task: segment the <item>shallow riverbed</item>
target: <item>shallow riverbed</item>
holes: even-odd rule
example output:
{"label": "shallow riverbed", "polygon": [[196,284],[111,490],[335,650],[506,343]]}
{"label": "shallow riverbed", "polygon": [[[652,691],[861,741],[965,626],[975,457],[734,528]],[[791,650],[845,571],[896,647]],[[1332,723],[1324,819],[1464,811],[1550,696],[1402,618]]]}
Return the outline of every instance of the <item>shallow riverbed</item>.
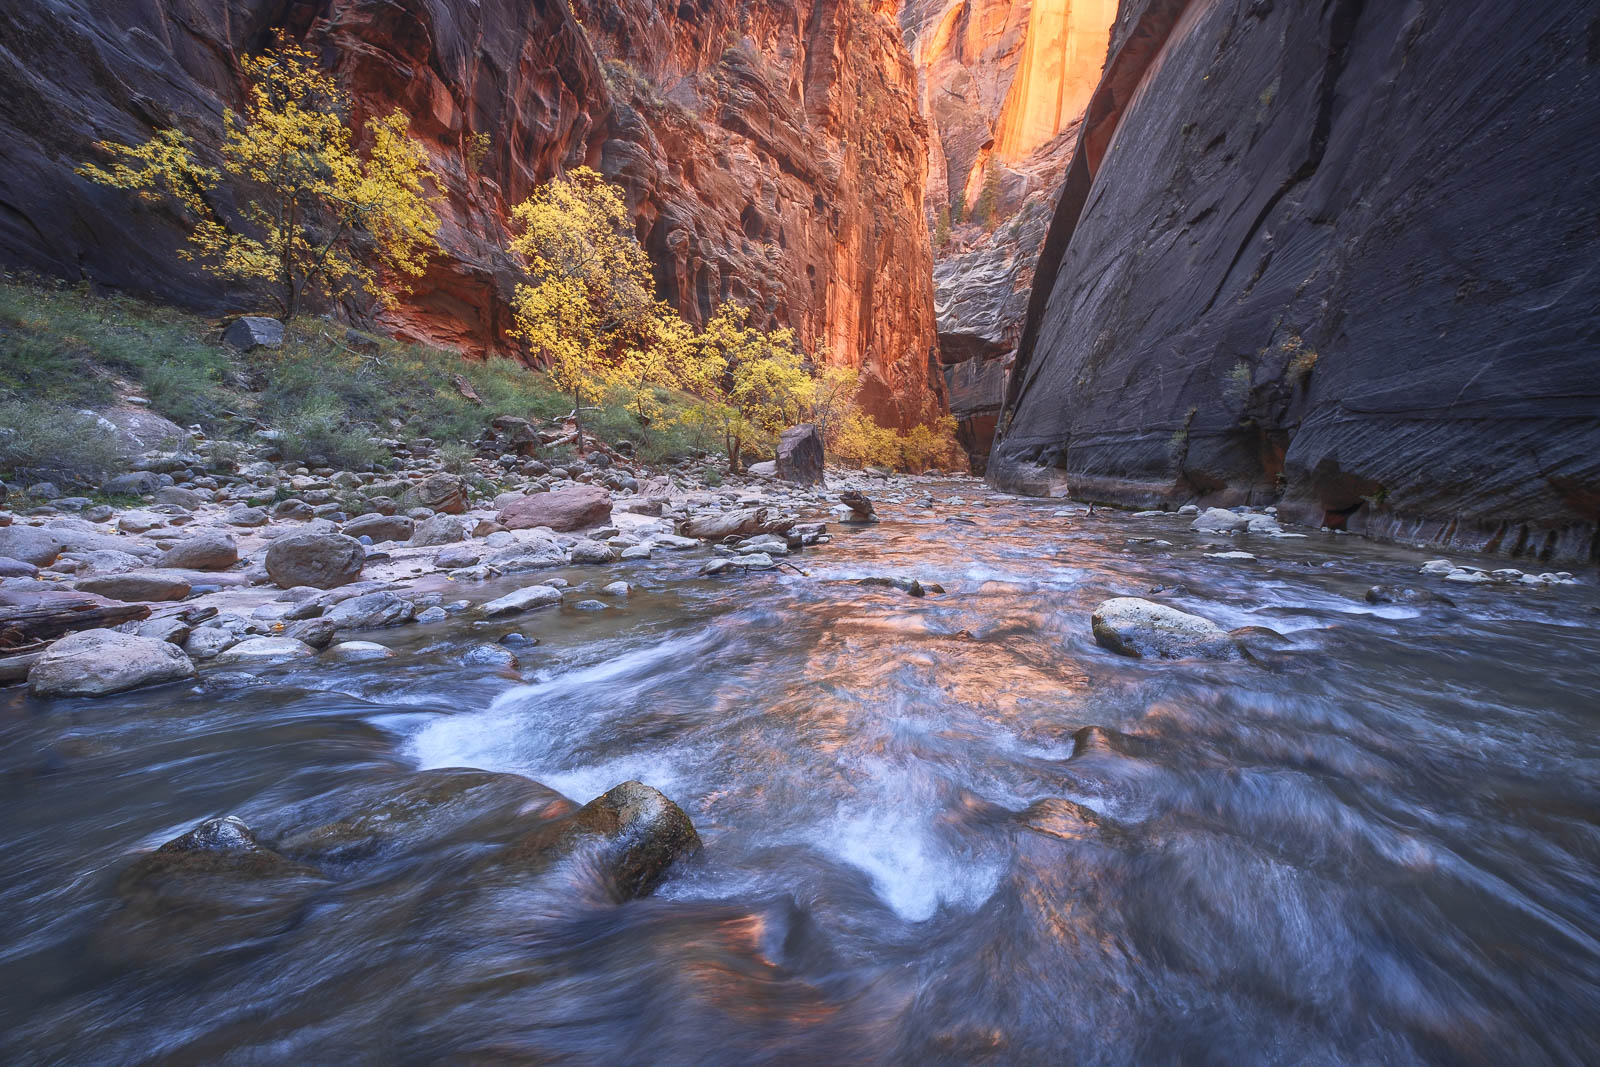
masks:
{"label": "shallow riverbed", "polygon": [[[381,664],[264,669],[254,685],[166,687],[97,701],[38,701],[0,690],[0,768],[4,790],[0,1052],[7,1062],[1002,1063],[1576,1063],[1600,1060],[1600,599],[1592,570],[1575,587],[1466,587],[1416,573],[1430,553],[1312,532],[1306,539],[1195,535],[1181,518],[1055,514],[1058,504],[992,496],[968,481],[936,487],[936,508],[882,507],[886,520],[790,558],[800,568],[725,580],[695,577],[704,554],[557,573],[594,588],[623,576],[639,588],[606,612],[564,607],[486,626],[465,617],[373,635],[403,653]],[[150,931],[119,926],[117,876],[135,855],[214,815],[237,813],[269,842],[356,794],[426,769],[456,766],[523,774],[581,804],[627,778],[657,786],[689,812],[705,844],[649,897],[617,906],[594,891],[581,870],[535,886],[479,882],[473,857],[515,827],[468,822],[419,846],[341,868],[263,925],[216,916]],[[1232,627],[1263,626],[1286,636],[1239,662],[1140,662],[1098,649],[1088,627],[1094,604],[1114,595],[1151,596]],[[516,677],[460,663],[463,649],[513,630],[538,638]],[[1431,591],[1449,601],[1370,605],[1362,594],[1377,582]],[[854,578],[911,575],[947,590],[921,599]],[[464,591],[479,601],[548,574]],[[1244,546],[1257,562],[1205,558]]]}

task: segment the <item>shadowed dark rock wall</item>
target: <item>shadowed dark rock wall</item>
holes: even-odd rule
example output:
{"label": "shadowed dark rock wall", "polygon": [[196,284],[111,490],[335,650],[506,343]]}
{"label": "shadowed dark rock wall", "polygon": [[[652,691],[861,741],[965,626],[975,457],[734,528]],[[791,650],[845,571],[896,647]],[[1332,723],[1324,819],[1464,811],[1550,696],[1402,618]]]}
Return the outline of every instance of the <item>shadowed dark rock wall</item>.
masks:
{"label": "shadowed dark rock wall", "polygon": [[989,471],[1001,486],[1130,504],[1277,502],[1293,518],[1389,536],[1547,558],[1596,558],[1600,495],[1600,55],[1600,10],[1577,0],[1524,5],[1488,0],[1124,0],[1104,80],[1091,103],[1040,265]]}

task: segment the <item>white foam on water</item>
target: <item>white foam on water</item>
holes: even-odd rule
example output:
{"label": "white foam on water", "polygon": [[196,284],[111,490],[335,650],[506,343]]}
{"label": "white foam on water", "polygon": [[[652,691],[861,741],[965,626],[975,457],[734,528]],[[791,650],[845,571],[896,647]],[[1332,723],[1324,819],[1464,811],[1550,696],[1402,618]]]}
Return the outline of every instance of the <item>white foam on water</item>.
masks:
{"label": "white foam on water", "polygon": [[676,667],[699,661],[712,635],[703,633],[625,652],[598,664],[571,670],[503,692],[485,710],[431,718],[416,728],[404,747],[420,768],[467,767],[525,775],[583,803],[621,782],[636,778],[666,792],[681,781],[671,750],[652,749],[593,761],[582,754],[593,737],[615,723],[616,709],[630,707],[642,693],[674,675]]}
{"label": "white foam on water", "polygon": [[879,897],[904,920],[918,923],[932,918],[942,904],[971,910],[978,907],[993,894],[1000,874],[997,868],[972,863],[971,857],[957,854],[938,841],[923,821],[882,810],[841,816],[812,844],[868,874]]}

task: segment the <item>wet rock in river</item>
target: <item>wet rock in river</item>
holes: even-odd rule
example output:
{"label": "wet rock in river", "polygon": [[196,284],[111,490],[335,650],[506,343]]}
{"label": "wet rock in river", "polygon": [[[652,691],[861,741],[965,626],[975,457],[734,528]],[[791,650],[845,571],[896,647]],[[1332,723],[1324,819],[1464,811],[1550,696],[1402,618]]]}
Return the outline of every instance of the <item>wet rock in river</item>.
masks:
{"label": "wet rock in river", "polygon": [[265,567],[272,580],[281,588],[287,589],[300,586],[328,589],[347,584],[360,576],[365,560],[365,550],[358,540],[342,534],[306,531],[287,535],[274,540],[266,552]]}
{"label": "wet rock in river", "polygon": [[327,649],[332,643],[338,628],[334,622],[328,618],[318,617],[294,622],[286,627],[282,636],[303,642],[315,650]]}
{"label": "wet rock in river", "polygon": [[220,666],[256,666],[275,665],[314,658],[316,652],[309,644],[290,637],[254,637],[242,641],[230,647],[215,657],[215,662]]}
{"label": "wet rock in river", "polygon": [[394,658],[397,654],[382,644],[363,641],[346,641],[331,646],[325,654],[336,662],[347,663],[368,662]]}
{"label": "wet rock in river", "polygon": [[339,629],[358,630],[384,628],[410,622],[415,616],[415,603],[391,592],[379,590],[339,602],[326,611],[321,618]]}
{"label": "wet rock in river", "polygon": [[486,603],[482,609],[484,616],[490,618],[514,614],[559,603],[563,597],[560,590],[547,585],[534,585],[516,591]]}
{"label": "wet rock in river", "polygon": [[1092,627],[1097,644],[1119,654],[1134,657],[1229,659],[1239,656],[1237,645],[1229,634],[1208,620],[1165,605],[1138,598],[1123,597],[1108,600],[1099,605],[1093,614]]}
{"label": "wet rock in river", "polygon": [[698,850],[701,842],[691,820],[677,805],[653,787],[629,780],[583,806],[569,818],[536,829],[504,851],[498,862],[505,867],[542,869],[564,856],[581,851],[591,856],[606,875],[614,898],[619,902],[646,895],[658,885],[673,862]]}
{"label": "wet rock in river", "polygon": [[189,658],[175,645],[156,637],[144,637],[103,629],[76,632],[52,644],[28,672],[29,690],[41,697],[100,696],[194,677],[195,669]]}
{"label": "wet rock in river", "polygon": [[846,490],[839,495],[839,502],[850,510],[852,521],[875,521],[876,517],[872,501],[864,494],[856,490]]}
{"label": "wet rock in river", "polygon": [[1244,530],[1249,527],[1250,517],[1219,508],[1212,507],[1205,510],[1191,524],[1191,529],[1200,532],[1229,533]]}

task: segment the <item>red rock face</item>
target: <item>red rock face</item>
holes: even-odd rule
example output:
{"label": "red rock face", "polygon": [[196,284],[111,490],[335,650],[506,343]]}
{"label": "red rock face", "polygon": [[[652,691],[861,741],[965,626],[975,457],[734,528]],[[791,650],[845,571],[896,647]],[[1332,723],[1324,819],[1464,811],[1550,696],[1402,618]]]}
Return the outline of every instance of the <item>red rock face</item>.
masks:
{"label": "red rock face", "polygon": [[748,303],[768,326],[792,325],[809,349],[825,340],[831,361],[861,368],[868,410],[888,424],[907,426],[942,411],[942,381],[936,372],[931,251],[922,216],[927,134],[916,107],[914,73],[891,13],[839,0],[656,3],[541,0],[153,0],[82,5],[66,0],[41,0],[0,10],[0,87],[9,102],[0,119],[7,166],[0,169],[0,262],[222,311],[253,306],[252,296],[199,274],[175,257],[185,235],[182,220],[81,180],[71,172],[101,138],[134,141],[175,124],[214,144],[220,111],[237,97],[236,58],[282,30],[318,49],[354,99],[358,120],[398,105],[407,111],[444,181],[443,254],[398,308],[377,317],[393,333],[472,351],[513,351],[505,337],[515,273],[501,252],[507,210],[553,173],[588,162],[625,186],[664,295],[698,323],[724,298]]}

